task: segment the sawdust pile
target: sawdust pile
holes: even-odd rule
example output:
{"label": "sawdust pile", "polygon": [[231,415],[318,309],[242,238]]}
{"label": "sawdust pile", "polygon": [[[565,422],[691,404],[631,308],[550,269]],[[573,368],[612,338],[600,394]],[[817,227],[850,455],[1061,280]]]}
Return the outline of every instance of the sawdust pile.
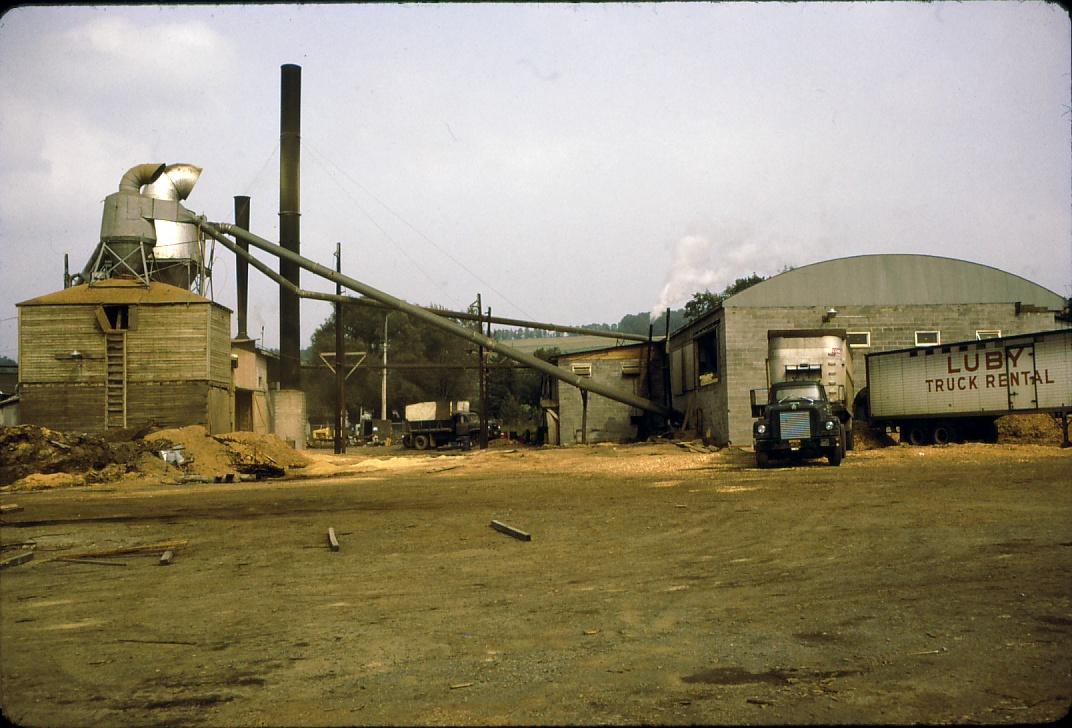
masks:
{"label": "sawdust pile", "polygon": [[221,441],[244,462],[257,462],[266,460],[284,468],[299,468],[307,465],[312,461],[288,445],[280,438],[271,434],[258,434],[250,432],[233,432],[214,436],[217,440]]}
{"label": "sawdust pile", "polygon": [[[261,476],[281,476],[291,469],[304,468],[310,461],[275,436],[243,432],[212,436],[200,425],[150,432],[150,428],[110,431],[100,436],[83,433],[63,432],[33,425],[0,428],[0,487],[23,490],[89,485],[126,479],[147,479],[159,482],[179,482],[184,475],[223,476],[235,473],[255,474]],[[179,445],[186,462],[180,466],[168,464],[160,455],[161,450],[172,449]]]}
{"label": "sawdust pile", "polygon": [[896,445],[896,441],[883,431],[877,430],[858,420],[854,420],[852,426],[852,431],[854,443],[854,449],[860,451],[884,448]]}
{"label": "sawdust pile", "polygon": [[998,443],[1060,444],[1062,441],[1062,430],[1060,420],[1048,414],[1023,414],[1019,415],[1008,415],[997,420]]}
{"label": "sawdust pile", "polygon": [[159,450],[181,446],[187,463],[182,466],[185,473],[215,477],[231,473],[255,473],[265,475],[283,475],[287,469],[305,467],[310,461],[274,435],[236,432],[210,436],[202,425],[192,425],[187,427],[161,430],[148,435],[144,438]]}

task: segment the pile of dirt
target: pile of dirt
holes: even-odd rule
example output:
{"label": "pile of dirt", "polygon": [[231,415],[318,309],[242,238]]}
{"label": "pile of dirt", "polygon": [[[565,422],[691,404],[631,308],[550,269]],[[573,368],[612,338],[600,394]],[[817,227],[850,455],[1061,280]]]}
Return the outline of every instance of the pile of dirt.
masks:
{"label": "pile of dirt", "polygon": [[[62,473],[77,474],[85,483],[102,482],[115,479],[135,469],[147,450],[142,442],[109,443],[101,437],[84,433],[62,432],[34,425],[19,425],[0,429],[0,486],[11,484],[32,474],[51,474]],[[58,484],[62,479],[45,479]]]}
{"label": "pile of dirt", "polygon": [[852,426],[852,431],[854,443],[854,449],[859,451],[884,448],[896,445],[896,441],[883,431],[876,430],[865,423],[854,419]]}
{"label": "pile of dirt", "polygon": [[1009,415],[997,419],[998,443],[1058,444],[1062,443],[1062,429],[1060,419],[1048,414],[1027,414]]}

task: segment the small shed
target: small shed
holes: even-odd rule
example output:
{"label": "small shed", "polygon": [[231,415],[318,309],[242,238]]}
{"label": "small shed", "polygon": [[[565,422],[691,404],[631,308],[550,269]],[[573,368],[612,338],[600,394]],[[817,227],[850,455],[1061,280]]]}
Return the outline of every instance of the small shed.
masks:
{"label": "small shed", "polygon": [[[542,401],[549,444],[560,445],[605,442],[626,442],[647,436],[648,416],[641,410],[590,392],[585,404],[580,389],[549,377],[545,382],[545,396]],[[665,396],[663,343],[654,344],[641,343],[560,354],[550,360],[556,365],[582,378],[590,378],[615,387],[627,393],[659,401]]]}
{"label": "small shed", "polygon": [[169,427],[204,424],[211,433],[233,430],[233,390],[230,350],[230,309],[192,292],[164,283],[122,279],[109,279],[71,287],[17,304],[19,316],[20,421],[62,430],[93,432],[151,424]]}

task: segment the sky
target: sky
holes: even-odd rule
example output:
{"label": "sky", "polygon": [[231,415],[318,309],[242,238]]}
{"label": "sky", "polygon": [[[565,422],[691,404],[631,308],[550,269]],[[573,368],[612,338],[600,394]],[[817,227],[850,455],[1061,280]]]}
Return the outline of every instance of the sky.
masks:
{"label": "sky", "polygon": [[[128,168],[145,163],[192,163],[204,169],[185,206],[215,221],[232,222],[234,195],[252,197],[251,230],[277,241],[281,65],[302,66],[301,177],[301,254],[330,267],[339,241],[345,274],[412,303],[465,309],[480,295],[494,315],[565,324],[616,322],[625,314],[682,306],[697,290],[720,290],[737,278],[850,255],[912,252],[961,258],[1010,271],[1066,296],[1072,295],[1072,90],[1069,16],[1059,5],[1039,2],[861,3],[422,4],[21,7],[0,17],[0,355],[17,358],[17,303],[62,288],[64,253],[73,271],[83,268],[99,238],[102,203]],[[271,348],[278,345],[278,288],[251,270],[249,332]],[[213,259],[213,298],[235,309],[234,258],[218,246]],[[331,312],[330,303],[302,301],[302,345]],[[334,285],[303,272],[302,287],[334,292]]]}

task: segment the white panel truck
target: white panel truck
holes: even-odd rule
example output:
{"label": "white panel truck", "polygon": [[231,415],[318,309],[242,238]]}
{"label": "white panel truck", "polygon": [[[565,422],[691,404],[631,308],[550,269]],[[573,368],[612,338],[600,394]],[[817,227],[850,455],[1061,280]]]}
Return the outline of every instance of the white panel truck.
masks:
{"label": "white panel truck", "polygon": [[1068,414],[1072,409],[1072,329],[1059,330],[874,353],[866,356],[867,387],[862,397],[863,412],[873,427],[897,428],[903,441],[915,445],[948,443],[969,437],[996,438],[995,419],[1008,414],[1049,413],[1062,419],[1064,447],[1068,447]]}
{"label": "white panel truck", "polygon": [[772,459],[819,457],[827,457],[831,465],[839,465],[847,449],[852,449],[850,405],[855,395],[852,357],[847,343],[845,331],[832,329],[772,330],[768,332],[767,389],[751,390],[752,415],[758,418],[753,425],[753,442],[758,467],[767,467]]}

